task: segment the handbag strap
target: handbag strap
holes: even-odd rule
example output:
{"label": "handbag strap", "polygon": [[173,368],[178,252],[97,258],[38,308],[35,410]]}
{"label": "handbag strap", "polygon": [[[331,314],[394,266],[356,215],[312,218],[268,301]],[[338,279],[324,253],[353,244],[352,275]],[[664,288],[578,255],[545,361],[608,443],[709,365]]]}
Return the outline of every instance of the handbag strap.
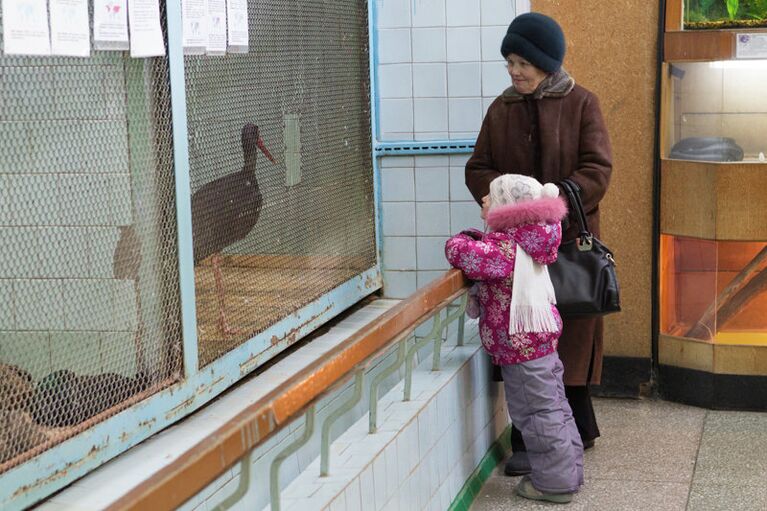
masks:
{"label": "handbag strap", "polygon": [[586,217],[580,197],[577,185],[569,179],[563,179],[560,183],[567,194],[572,208],[576,215],[580,230],[579,235],[579,249],[583,251],[587,251],[591,249],[592,245],[593,236],[589,229]]}

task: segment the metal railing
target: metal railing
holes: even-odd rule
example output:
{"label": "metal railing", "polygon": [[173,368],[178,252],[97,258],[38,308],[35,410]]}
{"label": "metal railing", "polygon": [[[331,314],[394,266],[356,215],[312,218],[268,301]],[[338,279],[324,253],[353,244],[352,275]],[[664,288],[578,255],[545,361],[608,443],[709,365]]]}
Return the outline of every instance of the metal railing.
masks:
{"label": "metal railing", "polygon": [[[351,397],[334,407],[321,425],[320,470],[322,476],[330,474],[330,429],[334,422],[358,403],[362,396],[366,367],[372,361],[395,346],[397,355],[392,363],[373,378],[370,389],[370,435],[376,432],[379,387],[384,378],[405,365],[405,389],[403,400],[409,400],[412,388],[413,360],[416,352],[430,343],[434,344],[432,370],[439,371],[443,333],[451,323],[457,320],[458,345],[462,345],[467,295],[466,281],[460,271],[452,270],[394,307],[334,348],[318,363],[297,373],[281,386],[247,408],[145,482],[124,495],[109,508],[115,510],[174,509],[198,493],[236,462],[241,462],[240,482],[235,492],[215,509],[229,509],[247,493],[250,483],[251,452],[295,419],[303,415],[306,419],[303,434],[281,450],[273,460],[270,470],[270,494],[272,511],[280,510],[279,469],[281,463],[309,440],[314,432],[316,403],[353,377],[354,383]],[[416,328],[433,317],[431,332],[422,338],[410,343]]]}

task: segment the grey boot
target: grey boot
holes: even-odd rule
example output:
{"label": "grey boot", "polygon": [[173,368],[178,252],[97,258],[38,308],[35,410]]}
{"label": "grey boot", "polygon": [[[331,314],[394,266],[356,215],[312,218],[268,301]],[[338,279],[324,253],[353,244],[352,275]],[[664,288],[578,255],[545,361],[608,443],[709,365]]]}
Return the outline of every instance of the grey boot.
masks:
{"label": "grey boot", "polygon": [[529,462],[528,456],[526,451],[518,451],[513,453],[506,463],[504,470],[505,475],[510,476],[517,476],[529,474],[531,471],[531,466]]}
{"label": "grey boot", "polygon": [[543,501],[560,504],[565,504],[571,502],[573,497],[573,493],[566,493],[558,494],[542,492],[534,487],[528,476],[524,476],[515,489],[516,494],[524,498],[534,500]]}

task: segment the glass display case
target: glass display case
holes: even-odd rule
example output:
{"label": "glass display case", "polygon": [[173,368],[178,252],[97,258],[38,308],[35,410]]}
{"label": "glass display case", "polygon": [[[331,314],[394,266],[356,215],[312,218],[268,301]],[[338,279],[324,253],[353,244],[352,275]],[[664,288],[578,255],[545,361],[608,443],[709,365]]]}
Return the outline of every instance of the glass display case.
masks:
{"label": "glass display case", "polygon": [[664,334],[726,344],[743,344],[767,346],[767,270],[767,242],[717,241],[670,235],[662,235],[661,240],[661,330]]}
{"label": "glass display case", "polygon": [[684,0],[684,29],[689,30],[698,30],[755,27],[762,27],[767,26],[767,0]]}
{"label": "glass display case", "polygon": [[657,255],[658,283],[657,309],[659,321],[656,345],[659,392],[664,398],[689,404],[720,409],[767,410],[767,192],[767,18],[767,0],[671,0],[665,3],[659,134],[660,151],[659,248]]}
{"label": "glass display case", "polygon": [[714,162],[764,162],[767,151],[767,94],[764,87],[767,82],[767,60],[727,60],[707,62],[673,62],[666,65],[665,77],[668,96],[665,103],[664,129],[664,158]]}

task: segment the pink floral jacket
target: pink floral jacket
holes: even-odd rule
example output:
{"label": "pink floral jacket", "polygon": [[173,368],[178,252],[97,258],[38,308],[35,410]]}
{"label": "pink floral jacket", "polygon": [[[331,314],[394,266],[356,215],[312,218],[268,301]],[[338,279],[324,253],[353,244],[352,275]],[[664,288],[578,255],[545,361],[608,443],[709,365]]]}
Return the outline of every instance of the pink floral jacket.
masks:
{"label": "pink floral jacket", "polygon": [[558,197],[540,199],[494,208],[487,217],[488,225],[492,232],[485,234],[476,230],[464,231],[450,238],[446,244],[446,256],[451,265],[463,271],[468,278],[479,282],[478,296],[480,303],[480,336],[484,347],[496,365],[516,364],[540,358],[556,351],[562,327],[561,317],[553,304],[559,326],[559,332],[531,332],[509,335],[509,312],[511,299],[516,248],[518,244],[539,264],[550,264],[555,262],[562,232],[560,222],[567,212],[564,201]]}

